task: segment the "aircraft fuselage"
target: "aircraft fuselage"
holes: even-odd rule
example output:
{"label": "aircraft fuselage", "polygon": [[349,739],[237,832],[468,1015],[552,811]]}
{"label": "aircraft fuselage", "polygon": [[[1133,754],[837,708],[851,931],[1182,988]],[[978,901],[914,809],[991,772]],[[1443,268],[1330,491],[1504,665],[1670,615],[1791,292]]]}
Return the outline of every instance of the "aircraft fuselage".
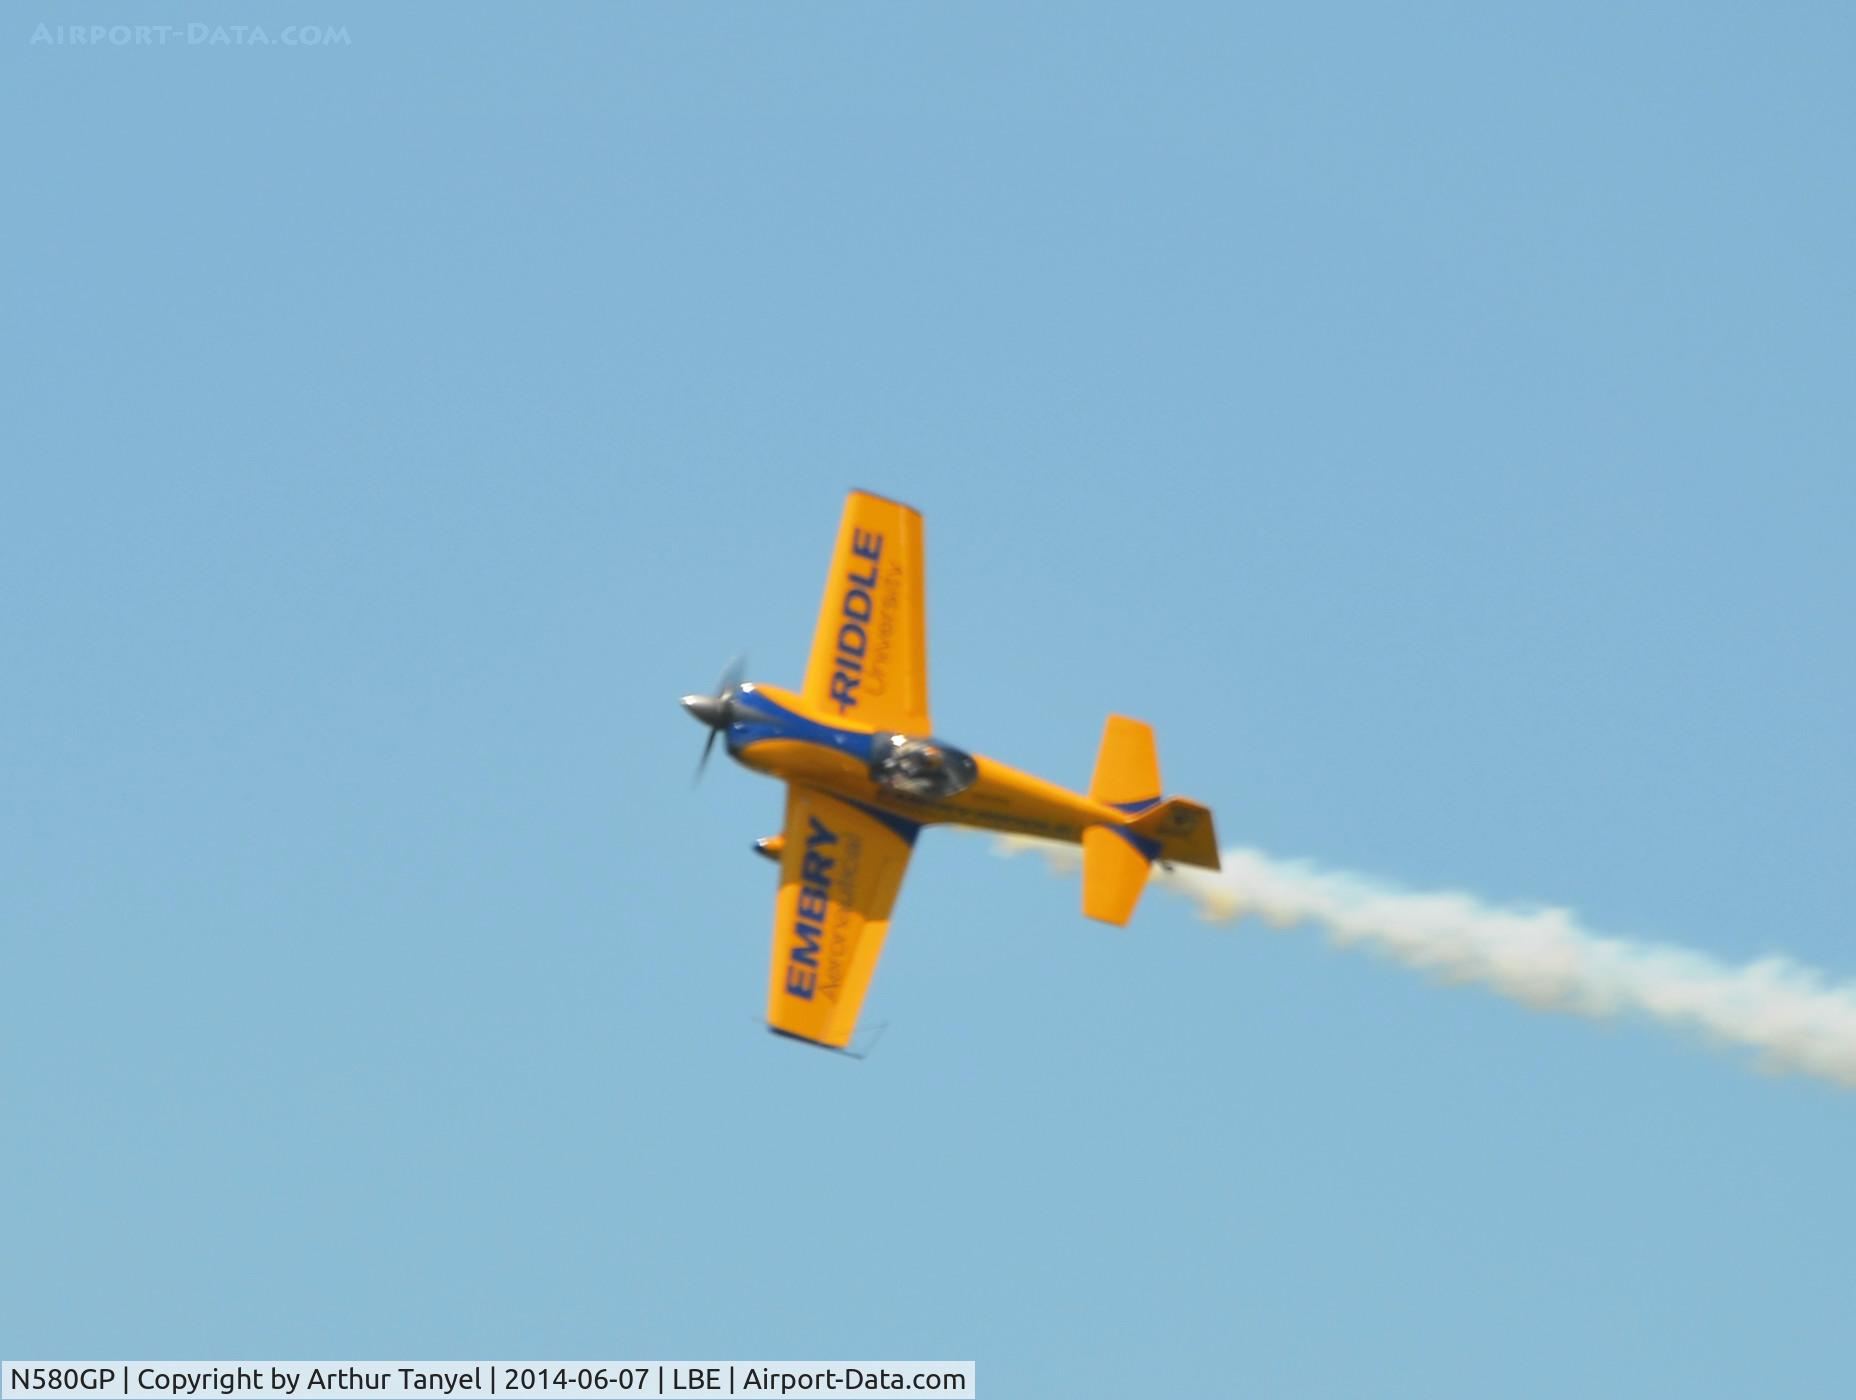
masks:
{"label": "aircraft fuselage", "polygon": [[1075,843],[1088,825],[1123,823],[1128,813],[984,756],[953,751],[974,770],[959,790],[940,796],[914,796],[878,779],[875,769],[890,734],[814,714],[796,694],[774,687],[744,683],[735,698],[734,721],[723,733],[729,753],[745,766],[787,781],[821,789],[911,827],[946,823]]}

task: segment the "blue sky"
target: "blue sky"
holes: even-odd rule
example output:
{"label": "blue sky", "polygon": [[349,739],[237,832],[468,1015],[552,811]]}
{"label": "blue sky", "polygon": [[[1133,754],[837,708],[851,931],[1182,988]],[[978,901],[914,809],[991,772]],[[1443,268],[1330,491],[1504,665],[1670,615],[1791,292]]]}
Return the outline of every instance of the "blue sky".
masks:
{"label": "blue sky", "polygon": [[10,143],[0,495],[0,937],[6,971],[0,1352],[17,1357],[973,1357],[987,1395],[1846,1395],[1856,1098],[1649,1027],[1546,1018],[1290,931],[1207,927],[1158,897],[1121,933],[1083,922],[1073,887],[952,833],[923,839],[866,1012],[890,1028],[867,1063],[810,1052],[760,1030],[772,880],[746,846],[778,823],[778,790],[724,763],[691,790],[701,736],[674,704],[743,650],[757,679],[796,682],[844,489],[884,490],[926,511],[935,717],[950,740],[1080,784],[1110,708],[1153,721],[1169,786],[1213,804],[1225,839],[1404,881],[1575,906],[1590,925],[1741,960],[1776,950],[1850,976],[1853,448],[1855,25],[1835,7],[1481,8],[765,4],[210,6],[161,21],[345,24],[344,47],[32,45],[35,25],[150,20],[145,6],[8,6],[0,73]]}

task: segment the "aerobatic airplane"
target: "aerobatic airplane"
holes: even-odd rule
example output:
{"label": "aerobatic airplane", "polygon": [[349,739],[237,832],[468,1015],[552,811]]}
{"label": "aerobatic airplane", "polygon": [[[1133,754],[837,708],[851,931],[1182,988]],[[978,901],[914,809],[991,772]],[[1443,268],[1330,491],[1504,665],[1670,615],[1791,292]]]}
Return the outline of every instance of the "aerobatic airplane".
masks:
{"label": "aerobatic airplane", "polygon": [[1120,926],[1129,920],[1155,859],[1216,870],[1220,864],[1211,812],[1185,798],[1163,800],[1153,731],[1145,723],[1113,714],[1107,721],[1087,794],[1073,792],[933,738],[928,703],[921,515],[911,507],[868,493],[852,491],[845,507],[802,688],[797,692],[742,681],[732,666],[713,696],[687,695],[680,703],[711,731],[702,755],[705,766],[718,733],[736,761],[788,783],[784,829],[755,843],[755,850],[780,864],[767,1018],[776,1032],[841,1050],[851,1039],[915,839],[923,825],[950,823],[1081,844],[1084,915]]}

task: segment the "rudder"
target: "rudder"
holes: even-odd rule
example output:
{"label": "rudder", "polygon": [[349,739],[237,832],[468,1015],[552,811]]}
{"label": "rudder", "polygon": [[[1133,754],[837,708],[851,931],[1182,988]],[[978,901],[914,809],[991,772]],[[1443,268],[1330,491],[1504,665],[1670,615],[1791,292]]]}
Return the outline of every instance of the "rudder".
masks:
{"label": "rudder", "polygon": [[1171,798],[1140,813],[1129,822],[1128,829],[1157,846],[1157,858],[1163,861],[1214,870],[1221,869],[1213,817],[1209,809],[1188,799]]}

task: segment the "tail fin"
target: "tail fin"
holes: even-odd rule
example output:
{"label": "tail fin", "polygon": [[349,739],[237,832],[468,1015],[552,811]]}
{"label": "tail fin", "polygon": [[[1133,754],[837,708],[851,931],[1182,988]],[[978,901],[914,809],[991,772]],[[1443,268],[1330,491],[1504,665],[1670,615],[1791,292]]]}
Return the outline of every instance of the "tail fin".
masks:
{"label": "tail fin", "polygon": [[1186,799],[1163,800],[1154,733],[1148,724],[1122,716],[1108,717],[1089,790],[1090,797],[1129,814],[1122,824],[1090,827],[1083,832],[1083,903],[1085,916],[1123,926],[1131,916],[1144,888],[1152,859],[1218,869],[1217,846],[1210,811]]}
{"label": "tail fin", "polygon": [[1129,830],[1158,845],[1157,858],[1163,861],[1216,870],[1220,869],[1217,840],[1211,812],[1201,805],[1185,798],[1172,798],[1142,812],[1129,823]]}

